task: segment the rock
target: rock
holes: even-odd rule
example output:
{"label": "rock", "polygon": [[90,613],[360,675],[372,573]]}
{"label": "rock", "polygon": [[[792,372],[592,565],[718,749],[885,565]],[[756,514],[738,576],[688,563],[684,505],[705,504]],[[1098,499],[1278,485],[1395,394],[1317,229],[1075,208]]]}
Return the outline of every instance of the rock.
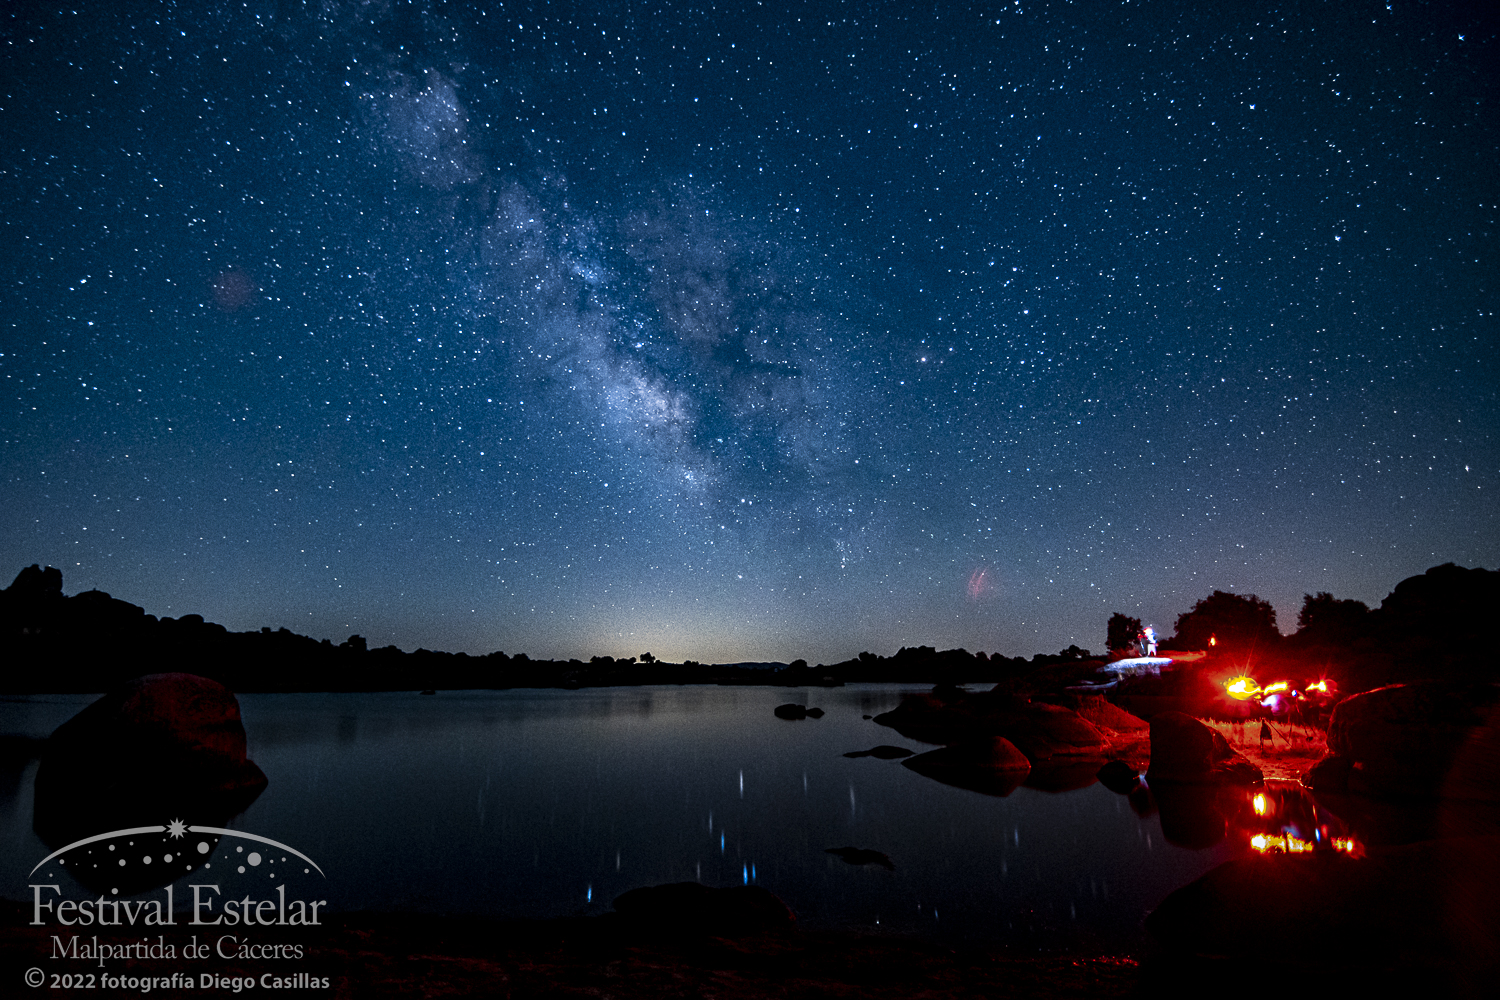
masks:
{"label": "rock", "polygon": [[1450,681],[1424,681],[1379,688],[1349,697],[1334,707],[1328,734],[1328,751],[1348,762],[1347,790],[1363,794],[1461,798],[1500,802],[1500,686]]}
{"label": "rock", "polygon": [[1034,763],[1061,757],[1103,757],[1110,741],[1102,732],[1071,710],[1045,703],[1013,701],[991,716],[998,724],[1000,732]]}
{"label": "rock", "polygon": [[1090,759],[1054,758],[1036,763],[1022,782],[1025,787],[1041,791],[1056,793],[1078,790],[1097,783],[1097,761]]}
{"label": "rock", "polygon": [[1395,847],[1370,847],[1367,857],[1355,859],[1333,852],[1252,856],[1227,862],[1170,896],[1147,918],[1147,929],[1158,942],[1176,954],[1225,957],[1231,969],[1254,967],[1266,982],[1283,981],[1266,967],[1274,963],[1337,963],[1356,970],[1418,969],[1431,978],[1423,985],[1427,995],[1490,995],[1500,966],[1500,838],[1491,836],[1419,842]]}
{"label": "rock", "polygon": [[1150,762],[1147,775],[1153,785],[1165,782],[1205,784],[1254,784],[1263,781],[1263,774],[1258,767],[1229,747],[1222,735],[1188,715],[1177,712],[1159,712],[1150,721]]}
{"label": "rock", "polygon": [[35,781],[35,830],[45,843],[56,848],[93,834],[138,826],[161,826],[177,818],[190,824],[220,826],[247,807],[267,785],[266,775],[246,756],[246,736],[235,695],[222,685],[194,674],[155,674],[132,680],[90,705],[57,729],[47,741]]}
{"label": "rock", "polygon": [[914,694],[904,697],[898,708],[874,716],[875,723],[892,728],[907,738],[934,744],[949,744],[982,735],[982,726],[969,706],[964,705],[966,697],[950,703],[932,694]]}
{"label": "rock", "polygon": [[895,866],[887,854],[873,850],[857,848],[850,846],[826,849],[825,853],[831,854],[839,857],[848,864],[857,866],[864,865],[875,865],[893,871]]}
{"label": "rock", "polygon": [[1107,762],[1096,771],[1097,780],[1111,791],[1117,794],[1128,794],[1136,782],[1139,776],[1135,768],[1126,762],[1118,759]]}
{"label": "rock", "polygon": [[1022,784],[1031,768],[1030,762],[1013,744],[1001,737],[992,737],[986,740],[967,742],[931,751],[902,760],[903,766],[945,784],[1004,798]]}
{"label": "rock", "polygon": [[815,707],[806,710],[805,715],[808,718],[815,719],[819,719],[823,717],[825,713],[821,708]]}
{"label": "rock", "polygon": [[711,888],[698,883],[684,882],[630,890],[613,900],[614,911],[623,919],[639,931],[725,937],[734,937],[763,932],[791,929],[796,918],[785,903],[768,890],[757,886]]}
{"label": "rock", "polygon": [[908,757],[913,755],[914,751],[905,748],[889,745],[880,745],[868,750],[846,753],[842,756],[850,758],[873,757],[886,760]]}
{"label": "rock", "polygon": [[996,694],[962,695],[941,696],[936,694],[908,696],[896,710],[875,717],[876,722],[893,728],[907,738],[933,743],[958,744],[1003,737],[1019,749],[1033,764],[1057,757],[1104,757],[1110,738],[1071,710],[1055,705]]}
{"label": "rock", "polygon": [[1352,761],[1338,754],[1327,753],[1303,774],[1301,783],[1317,792],[1326,793],[1347,793]]}
{"label": "rock", "polygon": [[1201,850],[1214,846],[1224,840],[1228,827],[1228,822],[1217,796],[1218,789],[1208,783],[1159,782],[1150,789],[1152,806],[1159,812],[1162,834],[1172,844],[1192,850]]}
{"label": "rock", "polygon": [[803,706],[790,703],[777,706],[773,711],[777,717],[785,720],[794,721],[805,719],[808,715],[807,709]]}
{"label": "rock", "polygon": [[13,597],[28,600],[43,600],[62,597],[62,575],[59,569],[49,566],[44,570],[36,563],[20,571],[6,592]]}

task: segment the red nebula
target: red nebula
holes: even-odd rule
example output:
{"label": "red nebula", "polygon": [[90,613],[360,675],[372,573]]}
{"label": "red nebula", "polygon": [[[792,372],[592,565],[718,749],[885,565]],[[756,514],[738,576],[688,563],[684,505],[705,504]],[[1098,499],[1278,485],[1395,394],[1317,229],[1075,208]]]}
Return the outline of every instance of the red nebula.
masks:
{"label": "red nebula", "polygon": [[993,589],[993,584],[988,575],[987,569],[982,568],[974,570],[968,581],[967,588],[967,593],[970,600],[977,600]]}

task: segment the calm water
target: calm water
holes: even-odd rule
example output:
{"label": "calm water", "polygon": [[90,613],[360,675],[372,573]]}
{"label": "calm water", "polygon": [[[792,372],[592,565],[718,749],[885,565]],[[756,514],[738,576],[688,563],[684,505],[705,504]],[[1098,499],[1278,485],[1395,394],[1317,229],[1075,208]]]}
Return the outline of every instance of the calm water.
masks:
{"label": "calm water", "polygon": [[[233,826],[289,844],[313,858],[328,875],[319,890],[338,909],[393,909],[535,918],[606,911],[616,895],[638,886],[695,879],[710,885],[759,884],[787,900],[804,926],[874,928],[1030,946],[1129,946],[1142,940],[1141,919],[1166,895],[1232,855],[1228,845],[1192,852],[1165,842],[1157,818],[1138,819],[1123,798],[1098,785],[1064,794],[1021,789],[1002,799],[934,783],[892,761],[841,756],[883,743],[930,749],[862,718],[894,707],[907,687],[860,685],[834,689],[679,687],[544,691],[259,695],[240,696],[251,756],[269,776],[269,788]],[[0,895],[26,899],[28,871],[49,852],[31,830],[34,763],[12,762],[0,774]],[[92,698],[52,696],[0,700],[0,733],[44,736]],[[824,850],[844,845],[884,852],[895,868],[853,867]],[[824,708],[823,719],[786,723],[771,710],[787,700]]]}

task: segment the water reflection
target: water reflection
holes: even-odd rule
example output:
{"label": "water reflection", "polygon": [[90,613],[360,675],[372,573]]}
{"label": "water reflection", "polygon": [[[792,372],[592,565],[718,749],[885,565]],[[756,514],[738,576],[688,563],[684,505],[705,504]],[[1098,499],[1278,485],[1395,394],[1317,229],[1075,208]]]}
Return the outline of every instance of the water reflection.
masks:
{"label": "water reflection", "polygon": [[[1081,765],[1009,774],[994,783],[930,779],[890,752],[891,731],[863,718],[893,708],[909,690],[893,684],[831,689],[673,688],[599,690],[240,696],[251,753],[271,784],[235,825],[308,848],[326,866],[331,909],[411,910],[532,918],[603,912],[613,898],[635,887],[695,880],[711,886],[759,884],[789,902],[802,926],[867,928],[1042,947],[1091,943],[1111,946],[1138,940],[1142,913],[1237,850],[1228,840],[1197,852],[1164,844],[1156,816],[1141,818]],[[24,895],[26,869],[48,853],[31,832],[32,770],[27,769],[14,803],[0,805],[0,894]],[[789,725],[771,712],[787,701],[821,705],[828,714],[815,724]],[[0,732],[12,731],[4,705],[0,705]],[[881,744],[882,754],[845,757]],[[901,751],[930,749],[903,739]]]}

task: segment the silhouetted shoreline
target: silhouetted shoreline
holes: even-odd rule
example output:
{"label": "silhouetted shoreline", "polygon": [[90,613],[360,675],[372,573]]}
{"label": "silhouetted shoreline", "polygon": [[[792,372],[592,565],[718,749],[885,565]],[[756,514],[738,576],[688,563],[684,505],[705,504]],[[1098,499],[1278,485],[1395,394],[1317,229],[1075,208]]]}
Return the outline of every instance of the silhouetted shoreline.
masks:
{"label": "silhouetted shoreline", "polygon": [[[0,595],[0,641],[5,667],[0,673],[0,694],[101,693],[141,674],[180,671],[211,678],[238,692],[400,691],[712,684],[726,685],[835,686],[849,683],[1014,684],[1020,693],[1055,691],[1092,679],[1107,660],[1078,647],[1028,658],[913,645],[887,657],[867,652],[836,664],[736,664],[666,663],[650,657],[544,660],[498,651],[482,655],[384,647],[372,649],[357,634],[336,645],[279,628],[235,633],[196,614],[159,618],[97,589],[65,597],[59,569],[27,566]],[[1308,595],[1296,633],[1282,637],[1275,629],[1273,613],[1239,644],[1220,644],[1215,654],[1221,661],[1273,659],[1285,670],[1331,675],[1348,692],[1417,678],[1500,680],[1484,629],[1500,599],[1500,572],[1446,565],[1401,582],[1378,610],[1326,594]],[[1195,648],[1192,639],[1235,638],[1238,616],[1270,613],[1270,607],[1256,598],[1217,592],[1178,619],[1178,649]]]}

